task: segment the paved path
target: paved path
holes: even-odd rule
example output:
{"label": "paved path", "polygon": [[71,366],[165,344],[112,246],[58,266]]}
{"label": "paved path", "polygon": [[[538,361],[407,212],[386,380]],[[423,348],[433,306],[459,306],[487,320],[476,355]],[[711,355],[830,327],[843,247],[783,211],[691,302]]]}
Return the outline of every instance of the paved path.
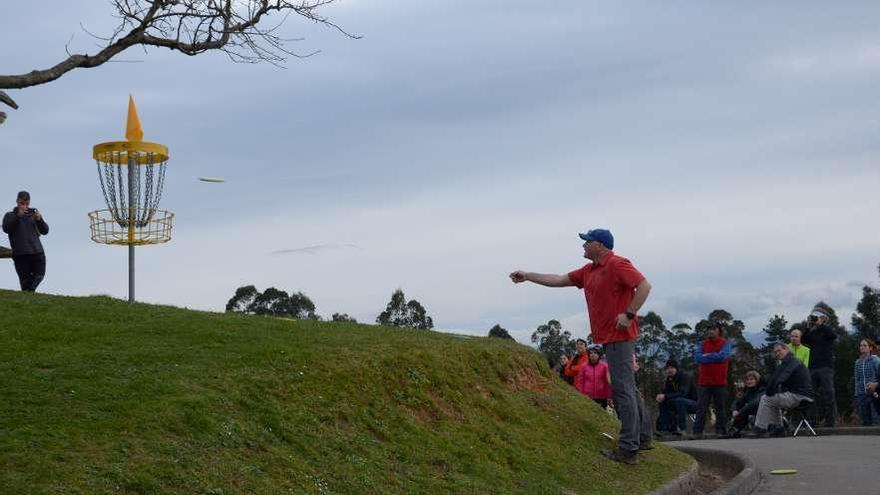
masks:
{"label": "paved path", "polygon": [[[751,458],[762,474],[762,482],[752,494],[760,495],[864,495],[880,493],[880,481],[878,467],[880,463],[880,436],[869,435],[865,436],[845,436],[793,437],[766,439],[711,440],[668,442],[671,446],[701,447],[736,452]],[[772,469],[796,468],[799,473],[791,475],[769,475]]]}

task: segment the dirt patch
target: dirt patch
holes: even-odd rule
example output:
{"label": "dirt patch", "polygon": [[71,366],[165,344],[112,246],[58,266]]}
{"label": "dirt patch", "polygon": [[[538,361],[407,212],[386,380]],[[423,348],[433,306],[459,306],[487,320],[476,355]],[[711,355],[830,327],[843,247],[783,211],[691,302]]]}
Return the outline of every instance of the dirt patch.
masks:
{"label": "dirt patch", "polygon": [[430,392],[428,394],[430,405],[425,405],[417,407],[407,407],[407,410],[420,422],[426,424],[434,424],[443,420],[464,421],[464,414],[459,408],[443,399],[443,398]]}
{"label": "dirt patch", "polygon": [[475,389],[483,400],[488,400],[492,398],[492,397],[488,390],[479,384],[475,384]]}
{"label": "dirt patch", "polygon": [[464,415],[461,410],[443,399],[432,394],[428,394],[432,402],[437,411],[439,416],[458,421],[464,421]]}
{"label": "dirt patch", "polygon": [[540,409],[544,411],[549,411],[552,409],[551,402],[547,396],[543,395],[536,395],[531,398],[533,405]]}
{"label": "dirt patch", "polygon": [[544,392],[551,381],[544,377],[536,369],[528,368],[522,368],[514,375],[507,378],[506,382],[509,388],[515,391],[519,391],[526,390],[534,392]]}
{"label": "dirt patch", "polygon": [[698,477],[694,486],[696,490],[694,494],[709,494],[725,484],[727,480],[721,473],[717,472],[702,464],[699,465]]}

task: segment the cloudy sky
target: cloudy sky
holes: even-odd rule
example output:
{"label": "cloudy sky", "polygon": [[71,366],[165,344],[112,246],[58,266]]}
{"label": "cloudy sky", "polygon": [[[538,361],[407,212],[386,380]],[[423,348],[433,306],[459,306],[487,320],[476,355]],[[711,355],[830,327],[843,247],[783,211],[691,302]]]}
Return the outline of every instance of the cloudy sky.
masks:
{"label": "cloudy sky", "polygon": [[[864,284],[876,284],[880,250],[880,98],[880,5],[875,2],[553,2],[541,4],[516,0],[339,0],[323,12],[360,40],[291,17],[284,28],[294,50],[319,54],[278,67],[232,63],[222,53],[188,57],[165,50],[132,49],[100,68],[73,71],[51,84],[8,92],[21,104],[0,130],[0,195],[12,209],[16,191],[27,188],[53,230],[45,239],[49,270],[40,291],[59,294],[127,296],[127,250],[91,243],[86,212],[104,207],[91,148],[95,143],[123,139],[128,93],[135,95],[147,140],[166,144],[171,151],[162,206],[177,214],[171,243],[137,249],[138,300],[220,312],[237,287],[249,284],[307,293],[325,317],[341,311],[371,323],[397,288],[424,304],[439,330],[483,335],[498,322],[524,343],[537,326],[555,318],[578,337],[589,331],[582,295],[575,290],[511,284],[506,274],[515,269],[564,274],[584,263],[577,231],[604,226],[615,232],[617,253],[631,258],[655,286],[645,309],[657,311],[667,323],[694,323],[716,307],[729,310],[755,333],[777,312],[797,322],[822,298],[848,321]],[[107,2],[68,1],[52,6],[19,2],[0,17],[0,74],[17,74],[50,67],[66,57],[65,51],[95,53],[98,42],[81,29],[105,35],[115,26]],[[0,277],[0,288],[18,288],[12,265]],[[198,176],[224,177],[223,185],[197,182]]]}

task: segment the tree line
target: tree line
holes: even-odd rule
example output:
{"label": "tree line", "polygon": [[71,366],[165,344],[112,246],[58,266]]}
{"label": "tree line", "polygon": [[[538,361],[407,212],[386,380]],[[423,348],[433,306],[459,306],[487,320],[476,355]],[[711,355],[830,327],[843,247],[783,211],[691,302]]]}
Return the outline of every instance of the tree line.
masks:
{"label": "tree line", "polygon": [[[253,315],[261,315],[306,320],[321,321],[322,317],[316,313],[316,305],[304,292],[294,292],[290,294],[271,286],[261,293],[253,284],[238,288],[225,306],[226,312]],[[401,288],[393,292],[385,309],[376,317],[376,323],[380,325],[429,330],[434,328],[433,321],[422,304],[414,299],[407,300]],[[357,320],[345,313],[333,313],[329,321],[338,322],[357,323]]]}

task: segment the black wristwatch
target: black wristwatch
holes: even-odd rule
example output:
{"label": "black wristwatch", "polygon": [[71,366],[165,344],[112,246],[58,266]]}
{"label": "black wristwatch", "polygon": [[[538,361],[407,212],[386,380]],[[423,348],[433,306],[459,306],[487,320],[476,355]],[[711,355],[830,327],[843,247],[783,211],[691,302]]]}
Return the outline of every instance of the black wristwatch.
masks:
{"label": "black wristwatch", "polygon": [[625,314],[629,320],[634,320],[636,317],[636,313],[630,311],[626,311]]}

